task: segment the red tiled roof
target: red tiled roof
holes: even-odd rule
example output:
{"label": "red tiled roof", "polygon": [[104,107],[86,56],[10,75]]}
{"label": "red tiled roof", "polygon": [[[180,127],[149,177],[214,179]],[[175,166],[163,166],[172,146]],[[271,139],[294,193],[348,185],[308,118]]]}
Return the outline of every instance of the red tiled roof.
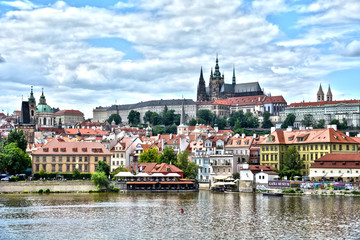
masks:
{"label": "red tiled roof", "polygon": [[258,95],[256,96],[238,97],[228,98],[230,105],[248,105],[261,104],[261,102],[265,96],[266,95]]}
{"label": "red tiled roof", "polygon": [[229,133],[233,134],[234,132],[231,130],[218,130],[218,133],[223,133],[224,134]]}
{"label": "red tiled roof", "polygon": [[312,102],[307,102],[293,103],[287,106],[290,107],[300,107],[317,106],[321,106],[333,104],[338,104],[342,103],[347,104],[360,103],[360,100],[341,100],[337,101],[330,101]]}
{"label": "red tiled roof", "polygon": [[77,114],[84,115],[81,111],[77,110],[62,110],[57,112],[53,115],[60,115],[68,113],[69,114]]}
{"label": "red tiled roof", "polygon": [[44,145],[42,148],[38,149],[31,154],[34,155],[106,155],[110,156],[112,155],[109,150],[104,147],[101,143],[97,142],[63,142],[56,140],[58,139],[53,139],[53,140]]}
{"label": "red tiled roof", "polygon": [[323,156],[316,160],[315,161],[311,166],[311,168],[355,168],[360,169],[360,153],[330,153]]}
{"label": "red tiled roof", "polygon": [[202,101],[200,102],[200,101],[195,103],[198,105],[211,105],[212,103],[212,101]]}
{"label": "red tiled roof", "polygon": [[218,99],[211,104],[216,105],[229,105],[229,101],[228,100]]}
{"label": "red tiled roof", "polygon": [[0,119],[6,118],[6,115],[4,113],[0,113]]}
{"label": "red tiled roof", "polygon": [[267,96],[263,102],[264,103],[285,103],[285,104],[287,103],[283,97],[284,96]]}

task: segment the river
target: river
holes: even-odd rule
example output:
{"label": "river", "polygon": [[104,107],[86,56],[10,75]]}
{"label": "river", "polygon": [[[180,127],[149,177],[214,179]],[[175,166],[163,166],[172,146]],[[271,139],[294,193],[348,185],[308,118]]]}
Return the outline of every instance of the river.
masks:
{"label": "river", "polygon": [[[334,196],[299,196],[267,197],[260,194],[244,193],[212,193],[208,191],[201,191],[197,193],[166,193],[162,194],[146,193],[95,193],[73,194],[6,194],[0,195],[0,239],[149,239],[236,239],[253,238],[264,239],[360,239],[360,197]],[[181,215],[181,208],[185,210]]]}

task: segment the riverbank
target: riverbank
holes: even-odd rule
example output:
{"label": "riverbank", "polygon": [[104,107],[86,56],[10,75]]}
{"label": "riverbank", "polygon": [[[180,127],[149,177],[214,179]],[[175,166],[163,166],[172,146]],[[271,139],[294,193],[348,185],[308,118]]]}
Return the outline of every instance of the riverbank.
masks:
{"label": "riverbank", "polygon": [[10,182],[0,182],[0,194],[11,193],[28,193],[45,191],[49,189],[48,191],[52,192],[71,193],[82,192],[97,191],[96,186],[92,182],[87,180],[83,181],[82,179],[78,181],[44,181]]}

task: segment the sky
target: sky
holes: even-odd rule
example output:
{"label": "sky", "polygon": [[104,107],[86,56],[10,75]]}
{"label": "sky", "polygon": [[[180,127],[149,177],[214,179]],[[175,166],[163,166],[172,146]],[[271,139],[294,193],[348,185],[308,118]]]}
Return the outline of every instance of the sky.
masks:
{"label": "sky", "polygon": [[216,53],[219,58],[220,71],[225,74],[225,82],[231,83],[232,70],[235,66],[237,83],[258,81],[265,92],[273,96],[283,95],[288,104],[301,101],[316,101],[316,93],[321,83],[325,94],[330,84],[334,100],[359,99],[360,53],[360,0],[271,0],[172,0],[86,1],[82,0],[58,1],[0,0],[0,111],[6,113],[21,109],[21,100],[28,97],[32,85],[37,103],[43,87],[48,105],[62,109],[76,109],[82,111],[86,118],[91,118],[93,107],[161,99],[176,99],[184,97],[195,100],[201,66],[207,85],[211,69],[215,66]]}

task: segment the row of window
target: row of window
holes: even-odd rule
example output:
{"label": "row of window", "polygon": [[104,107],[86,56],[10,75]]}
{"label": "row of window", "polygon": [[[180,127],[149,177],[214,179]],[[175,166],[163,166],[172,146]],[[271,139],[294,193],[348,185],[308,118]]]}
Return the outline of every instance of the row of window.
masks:
{"label": "row of window", "polygon": [[[315,144],[313,145],[301,145],[303,146],[298,145],[297,148],[298,151],[321,150],[328,150],[328,144]],[[276,151],[278,150],[278,146],[262,146],[262,151]],[[339,145],[334,144],[333,146],[333,150],[339,150],[339,151],[343,150],[343,145],[339,144]],[[345,149],[349,151],[350,149],[350,145],[348,144],[346,144],[344,149],[345,151]],[[351,148],[354,152],[356,148],[356,145],[351,145]],[[282,146],[280,148],[282,152],[284,150],[284,146]],[[288,147],[290,146],[286,146],[286,150]]]}
{"label": "row of window", "polygon": [[117,165],[122,165],[123,167],[124,163],[123,161],[112,161],[112,165],[114,166],[115,165],[119,166]]}
{"label": "row of window", "polygon": [[[338,173],[342,173],[342,170],[338,170]],[[350,170],[347,170],[346,173],[350,173]],[[358,169],[357,171],[356,169],[355,173],[359,173]],[[333,173],[333,170],[330,170],[330,173]],[[322,173],[325,173],[325,170],[323,170]],[[316,169],[314,172],[317,173]],[[345,171],[344,172],[345,174]]]}
{"label": "row of window", "polygon": [[[59,156],[52,156],[51,159],[52,162],[62,162],[63,160],[67,162],[88,162],[88,156],[65,156],[67,157]],[[47,162],[47,158],[48,159],[46,156],[42,156],[42,162]],[[40,156],[36,156],[35,162],[40,162]],[[105,155],[102,159],[105,163],[107,160],[107,156],[106,158]],[[96,156],[95,157],[95,162],[97,162],[98,161],[100,157]]]}
{"label": "row of window", "polygon": [[[76,164],[51,164],[51,172],[71,172],[76,168]],[[87,164],[79,164],[78,166],[78,170],[81,172],[88,172],[89,170],[89,168]],[[48,164],[36,164],[35,167],[35,172],[39,172],[40,171],[40,167],[42,167],[42,169],[46,170],[46,165]],[[57,169],[56,167],[57,165]],[[96,169],[96,166],[95,167]]]}
{"label": "row of window", "polygon": [[124,158],[124,156],[122,152],[121,154],[117,153],[115,154],[114,152],[113,157],[114,158],[120,158],[118,157],[123,158]]}

